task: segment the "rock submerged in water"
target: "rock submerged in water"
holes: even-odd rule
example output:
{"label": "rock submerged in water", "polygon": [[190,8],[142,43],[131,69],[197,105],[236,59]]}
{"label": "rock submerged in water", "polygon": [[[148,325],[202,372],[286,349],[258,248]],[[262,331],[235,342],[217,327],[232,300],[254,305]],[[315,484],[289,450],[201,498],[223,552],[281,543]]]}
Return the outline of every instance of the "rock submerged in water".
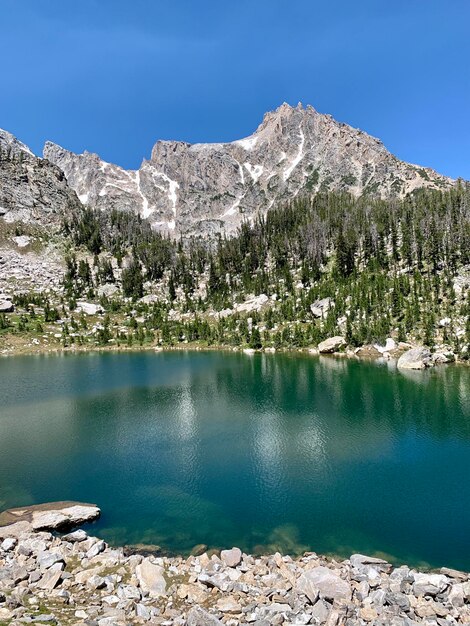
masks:
{"label": "rock submerged in water", "polygon": [[432,355],[429,349],[425,347],[417,347],[409,350],[400,356],[398,360],[397,367],[400,369],[406,369],[421,370],[433,365]]}

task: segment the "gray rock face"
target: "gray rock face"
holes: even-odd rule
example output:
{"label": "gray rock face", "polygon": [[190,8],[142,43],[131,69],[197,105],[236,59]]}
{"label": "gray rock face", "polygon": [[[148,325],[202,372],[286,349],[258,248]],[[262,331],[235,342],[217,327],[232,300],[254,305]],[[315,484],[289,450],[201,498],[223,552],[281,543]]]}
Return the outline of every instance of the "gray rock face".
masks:
{"label": "gray rock face", "polygon": [[411,369],[420,370],[433,365],[432,356],[428,348],[424,347],[417,347],[409,350],[402,355],[400,357],[396,366],[401,369]]}
{"label": "gray rock face", "polygon": [[62,216],[73,209],[79,207],[80,203],[75,193],[68,184],[62,170],[55,165],[34,155],[29,148],[6,131],[0,129],[0,217],[8,222],[26,222],[33,225],[51,228],[60,224]]}
{"label": "gray rock face", "polygon": [[284,104],[275,111],[266,114],[261,124],[252,136],[231,143],[195,144],[173,141],[157,141],[148,160],[144,160],[139,169],[130,171],[101,160],[98,155],[87,152],[77,155],[49,142],[44,146],[44,157],[62,169],[69,183],[84,204],[107,211],[114,209],[134,211],[151,221],[154,227],[172,234],[196,234],[205,235],[221,231],[232,232],[246,219],[250,219],[283,201],[290,200],[298,195],[330,190],[345,190],[356,196],[364,193],[383,197],[401,196],[419,187],[446,188],[455,182],[431,170],[405,163],[391,154],[378,139],[320,113],[311,107],[294,107]]}

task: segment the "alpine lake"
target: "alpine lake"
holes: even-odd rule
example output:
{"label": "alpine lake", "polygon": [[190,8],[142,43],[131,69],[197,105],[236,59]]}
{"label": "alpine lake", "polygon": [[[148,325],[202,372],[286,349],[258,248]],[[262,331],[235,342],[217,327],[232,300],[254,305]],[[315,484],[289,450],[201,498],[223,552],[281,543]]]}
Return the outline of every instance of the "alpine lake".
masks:
{"label": "alpine lake", "polygon": [[445,365],[422,372],[398,371],[393,362],[371,362],[303,354],[249,354],[214,351],[171,352],[99,353],[7,357],[0,360],[0,509],[58,500],[72,500],[95,503],[102,509],[102,518],[87,529],[114,545],[152,544],[169,553],[187,554],[199,543],[215,549],[236,546],[249,553],[281,552],[296,555],[308,550],[347,557],[354,552],[386,557],[394,562],[427,567],[447,566],[470,571],[470,367]]}

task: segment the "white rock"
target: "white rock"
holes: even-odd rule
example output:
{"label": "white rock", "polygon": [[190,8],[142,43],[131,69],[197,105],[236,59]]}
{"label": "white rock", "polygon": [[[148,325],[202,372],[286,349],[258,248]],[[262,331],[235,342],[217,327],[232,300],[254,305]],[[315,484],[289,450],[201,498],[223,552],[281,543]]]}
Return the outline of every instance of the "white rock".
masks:
{"label": "white rock", "polygon": [[166,591],[166,582],[163,575],[164,571],[162,567],[153,563],[146,557],[136,568],[135,573],[140,586],[143,591],[148,592],[151,597],[156,597],[165,595]]}
{"label": "white rock", "polygon": [[449,583],[449,581],[447,577],[441,574],[434,574],[414,573],[413,576],[414,580],[413,589],[414,594],[418,596],[427,595],[436,595],[446,589]]}
{"label": "white rock", "polygon": [[254,296],[248,299],[244,302],[236,305],[234,308],[236,312],[243,313],[247,313],[255,311],[259,311],[269,300],[269,297],[265,294],[261,294],[258,296]]}
{"label": "white rock", "polygon": [[21,248],[25,247],[29,245],[31,241],[31,237],[24,235],[20,235],[22,236],[17,236],[13,237],[13,239],[18,247]]}
{"label": "white rock", "polygon": [[66,526],[72,526],[96,519],[100,514],[100,509],[93,505],[79,505],[67,506],[61,509],[45,511],[33,510],[31,524],[33,529],[37,530],[48,529],[46,530],[57,529]]}
{"label": "white rock", "polygon": [[63,563],[64,560],[61,554],[45,551],[38,554],[37,560],[39,567],[43,570],[48,569],[57,563]]}
{"label": "white rock", "polygon": [[327,567],[319,566],[312,569],[305,571],[303,575],[307,579],[312,588],[317,588],[323,598],[333,600],[337,600],[341,599],[350,600],[352,592],[349,583]]}
{"label": "white rock", "polygon": [[69,542],[73,543],[85,541],[86,540],[88,536],[86,532],[82,529],[80,529],[70,533],[69,533],[63,536],[62,537],[63,540]]}
{"label": "white rock", "polygon": [[329,310],[334,306],[334,302],[331,298],[327,297],[322,299],[317,300],[310,305],[310,309],[313,316],[317,318],[321,318],[325,317]]}
{"label": "white rock", "polygon": [[376,348],[376,350],[382,354],[387,353],[393,350],[397,347],[395,340],[392,338],[387,338],[384,346],[382,346],[378,344],[374,344],[374,348]]}
{"label": "white rock", "polygon": [[231,550],[222,550],[220,557],[223,562],[229,567],[235,567],[240,564],[242,557],[242,553],[240,549],[234,546]]}
{"label": "white rock", "polygon": [[5,539],[4,539],[2,543],[0,545],[0,549],[5,552],[12,551],[10,550],[14,549],[17,544],[17,539],[13,537],[9,537]]}
{"label": "white rock", "polygon": [[341,336],[335,336],[330,338],[329,338],[322,342],[318,346],[318,351],[322,354],[334,353],[339,350],[346,345],[345,339]]}
{"label": "white rock", "polygon": [[78,301],[76,311],[85,313],[87,315],[94,315],[103,313],[105,311],[101,305],[82,301]]}
{"label": "white rock", "polygon": [[86,556],[89,560],[97,556],[105,550],[106,546],[105,542],[101,540],[97,542],[87,551]]}
{"label": "white rock", "polygon": [[7,300],[3,300],[5,301],[0,301],[0,313],[6,313],[13,312],[14,310],[14,306],[12,302]]}

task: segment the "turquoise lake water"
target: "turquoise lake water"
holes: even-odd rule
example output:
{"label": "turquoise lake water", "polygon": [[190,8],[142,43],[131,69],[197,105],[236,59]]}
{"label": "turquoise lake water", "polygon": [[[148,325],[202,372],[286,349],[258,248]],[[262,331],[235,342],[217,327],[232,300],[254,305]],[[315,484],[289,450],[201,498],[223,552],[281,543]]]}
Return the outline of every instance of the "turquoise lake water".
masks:
{"label": "turquoise lake water", "polygon": [[217,548],[236,545],[249,552],[274,551],[299,553],[306,549],[346,556],[354,552],[384,553],[400,563],[444,565],[470,570],[470,367],[445,366],[424,372],[400,373],[390,365],[305,355],[275,355],[211,352],[95,354],[0,358],[0,508],[57,500],[77,500],[98,503],[104,514],[91,530],[114,544],[155,543],[172,552],[188,553],[199,542]]}

